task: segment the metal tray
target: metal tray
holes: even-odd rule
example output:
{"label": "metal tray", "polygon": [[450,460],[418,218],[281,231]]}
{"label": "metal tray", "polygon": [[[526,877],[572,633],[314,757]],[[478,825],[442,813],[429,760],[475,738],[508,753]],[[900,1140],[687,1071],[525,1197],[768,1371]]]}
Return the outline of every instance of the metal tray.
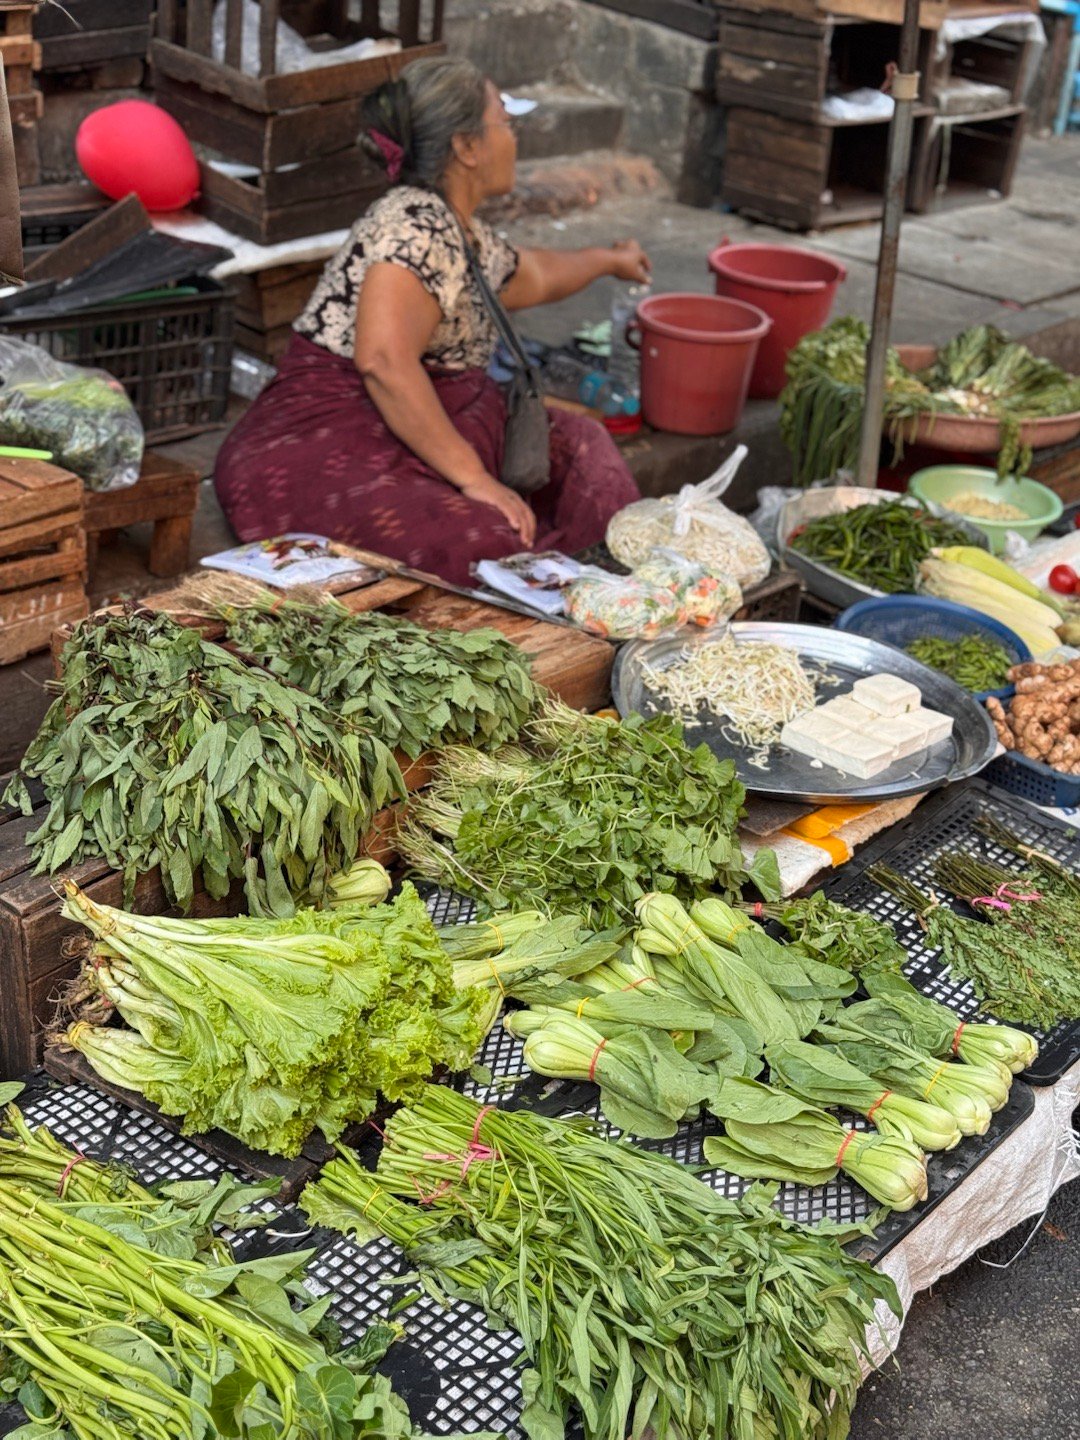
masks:
{"label": "metal tray", "polygon": [[[782,509],[777,529],[777,546],[781,562],[801,575],[809,593],[843,610],[859,601],[880,596],[883,592],[844,576],[834,569],[810,559],[787,545],[787,538],[798,526],[815,519],[853,509],[865,504],[902,500],[907,498],[890,491],[849,486],[834,486],[810,490],[788,501]],[[970,543],[984,549],[988,548],[987,537],[977,527],[957,517],[949,517],[968,535]],[[912,500],[912,505],[921,508],[918,501]]]}
{"label": "metal tray", "polygon": [[[991,761],[997,742],[990,718],[971,695],[946,677],[883,643],[833,629],[792,623],[740,622],[729,627],[740,643],[770,643],[788,646],[808,661],[828,670],[841,683],[828,689],[827,698],[845,694],[858,677],[885,672],[916,684],[927,706],[955,718],[952,737],[897,763],[864,782],[776,746],[765,769],[750,764],[750,750],[724,736],[722,720],[704,709],[687,726],[688,738],[704,741],[718,757],[735,761],[739,778],[748,789],[821,804],[892,799],[922,793],[975,774]],[[668,708],[646,688],[641,662],[660,669],[674,662],[687,647],[716,643],[715,635],[633,642],[621,648],[616,658],[612,680],[613,697],[620,714],[654,714]]]}
{"label": "metal tray", "polygon": [[[954,1010],[960,1019],[993,1021],[993,1015],[979,1015],[979,1003],[971,983],[955,975],[942,962],[938,951],[927,947],[917,918],[898,901],[874,885],[864,873],[872,864],[886,863],[922,887],[932,888],[931,865],[946,850],[966,848],[1003,864],[1016,866],[1017,858],[980,835],[973,824],[983,812],[996,816],[1022,839],[1075,870],[1080,870],[1080,831],[981,780],[971,780],[961,787],[953,787],[927,800],[909,818],[869,842],[823,888],[828,897],[891,924],[910,958],[904,972],[916,989]],[[1029,1085],[1054,1085],[1080,1058],[1080,1020],[1063,1021],[1048,1032],[1033,1031],[1041,1046],[1038,1060],[1022,1077]],[[971,913],[958,904],[959,913]]]}

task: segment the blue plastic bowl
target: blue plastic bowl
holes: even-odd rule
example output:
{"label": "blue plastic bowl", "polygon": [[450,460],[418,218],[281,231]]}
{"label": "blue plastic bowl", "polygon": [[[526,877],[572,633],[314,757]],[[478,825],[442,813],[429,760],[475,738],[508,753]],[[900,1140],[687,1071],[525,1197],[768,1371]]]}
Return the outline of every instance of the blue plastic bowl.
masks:
{"label": "blue plastic bowl", "polygon": [[[941,599],[911,595],[894,595],[864,600],[848,608],[835,621],[835,628],[887,644],[901,651],[915,639],[930,637],[958,640],[972,634],[979,635],[1000,644],[1009,653],[1011,665],[1031,661],[1031,652],[1015,633],[999,622],[971,608]],[[975,698],[981,702],[992,696],[1005,702],[1015,693],[1011,684],[1003,688],[975,694]]]}

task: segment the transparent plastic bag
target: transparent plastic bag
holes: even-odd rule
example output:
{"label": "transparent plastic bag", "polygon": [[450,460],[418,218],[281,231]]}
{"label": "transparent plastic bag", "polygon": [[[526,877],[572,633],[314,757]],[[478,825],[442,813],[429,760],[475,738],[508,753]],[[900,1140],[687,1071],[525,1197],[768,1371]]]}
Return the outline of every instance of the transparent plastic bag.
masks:
{"label": "transparent plastic bag", "polygon": [[669,549],[654,548],[643,563],[628,577],[587,573],[572,583],[565,594],[565,614],[587,631],[612,639],[653,639],[689,626],[707,627],[728,619],[742,604],[741,590],[732,580],[712,574],[708,568]]}
{"label": "transparent plastic bag", "polygon": [[81,477],[91,491],[111,491],[133,485],[139,477],[144,445],[144,430],[134,406],[118,380],[101,370],[81,367],[57,360],[41,347],[11,336],[0,335],[0,444],[51,451],[54,464]]}
{"label": "transparent plastic bag", "polygon": [[713,575],[727,577],[743,588],[765,579],[771,568],[770,556],[749,522],[726,507],[720,499],[748,451],[740,445],[714,475],[698,485],[685,485],[677,494],[635,502],[613,516],[607,528],[606,543],[617,560],[631,568],[642,562],[655,547],[670,547],[691,560],[705,564]]}

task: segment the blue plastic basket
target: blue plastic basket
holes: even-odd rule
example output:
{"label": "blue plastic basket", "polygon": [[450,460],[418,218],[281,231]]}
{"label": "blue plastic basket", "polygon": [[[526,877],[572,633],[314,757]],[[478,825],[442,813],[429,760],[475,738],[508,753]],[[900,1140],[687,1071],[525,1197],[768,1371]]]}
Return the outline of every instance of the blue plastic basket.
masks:
{"label": "blue plastic basket", "polygon": [[1001,789],[1017,795],[1035,805],[1068,810],[1080,806],[1080,776],[1066,775],[1044,763],[1013,752],[1007,751],[993,760],[982,773],[982,778]]}
{"label": "blue plastic basket", "polygon": [[[835,621],[836,628],[887,644],[902,651],[915,639],[930,637],[957,640],[973,634],[980,635],[1001,645],[1009,654],[1013,665],[1032,660],[1031,652],[1015,633],[999,622],[969,607],[936,598],[911,595],[893,595],[861,601],[845,610]],[[976,693],[975,698],[981,702],[992,696],[1005,702],[1015,693],[1012,684],[1000,689]]]}

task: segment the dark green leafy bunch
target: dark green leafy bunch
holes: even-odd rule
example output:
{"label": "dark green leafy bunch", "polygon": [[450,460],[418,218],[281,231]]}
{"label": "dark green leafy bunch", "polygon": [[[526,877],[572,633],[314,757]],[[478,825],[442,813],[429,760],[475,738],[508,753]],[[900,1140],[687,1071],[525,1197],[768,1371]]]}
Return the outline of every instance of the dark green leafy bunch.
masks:
{"label": "dark green leafy bunch", "polygon": [[[1053,941],[1027,920],[1009,924],[1006,913],[993,906],[978,907],[1005,916],[1005,923],[963,917],[886,866],[877,866],[868,872],[869,878],[902,901],[918,915],[927,936],[927,945],[941,949],[943,961],[957,974],[971,981],[984,1011],[1010,1023],[1048,1029],[1063,1019],[1080,1018],[1080,989],[1076,961],[1067,944]],[[997,896],[989,893],[986,898],[997,900]],[[1020,883],[1025,877],[1013,876]]]}
{"label": "dark green leafy bunch", "polygon": [[600,926],[626,923],[641,895],[656,890],[690,900],[715,891],[732,897],[747,879],[736,832],[746,794],[730,761],[719,761],[705,745],[690,749],[679,724],[669,716],[631,717],[621,722],[586,716],[553,701],[523,730],[523,746],[505,747],[490,756],[455,747],[442,753],[432,786],[412,804],[400,835],[401,851],[421,874],[452,885],[498,909],[585,913],[588,923]]}
{"label": "dark green leafy bunch", "polygon": [[890,926],[867,913],[852,910],[817,891],[812,895],[762,907],[761,916],[778,921],[785,929],[793,944],[808,955],[860,975],[884,972],[900,973],[907,957]]}
{"label": "dark green leafy bunch", "polygon": [[230,643],[274,674],[323,701],[343,718],[366,725],[387,744],[414,759],[425,750],[456,743],[490,747],[514,740],[539,700],[539,690],[530,677],[528,656],[495,630],[428,630],[403,619],[378,612],[352,613],[336,602],[312,605],[289,600],[265,607],[227,608],[222,612]]}
{"label": "dark green leafy bunch", "polygon": [[162,615],[130,610],[81,623],[64,650],[60,690],[4,799],[31,813],[25,779],[41,778],[49,805],[45,821],[29,838],[38,872],[54,872],[67,863],[100,856],[124,873],[125,903],[130,904],[138,876],[160,865],[167,894],[182,909],[190,905],[198,875],[211,896],[225,896],[233,879],[243,879],[250,908],[257,913],[292,914],[295,895],[319,899],[329,879],[352,864],[375,809],[405,792],[392,753],[360,723],[342,723],[324,704],[250,666]]}
{"label": "dark green leafy bunch", "polygon": [[404,1248],[431,1294],[451,1293],[484,1307],[493,1327],[512,1326],[522,1339],[522,1425],[530,1440],[562,1440],[571,1414],[580,1417],[587,1440],[639,1440],[647,1434],[679,1440],[842,1440],[847,1433],[876,1300],[900,1311],[890,1278],[846,1254],[835,1234],[795,1226],[771,1208],[776,1189],[755,1187],[738,1203],[726,1200],[677,1163],[628,1143],[603,1140],[587,1124],[481,1107],[465,1097],[432,1085],[414,1105],[395,1114],[374,1176],[345,1150],[305,1190],[301,1201],[311,1220],[365,1239],[381,1233]]}
{"label": "dark green leafy bunch", "polygon": [[932,516],[918,507],[894,500],[867,504],[809,521],[787,538],[792,549],[863,584],[887,594],[911,592],[914,588],[920,565],[934,548],[970,543],[968,533],[950,521]]}

